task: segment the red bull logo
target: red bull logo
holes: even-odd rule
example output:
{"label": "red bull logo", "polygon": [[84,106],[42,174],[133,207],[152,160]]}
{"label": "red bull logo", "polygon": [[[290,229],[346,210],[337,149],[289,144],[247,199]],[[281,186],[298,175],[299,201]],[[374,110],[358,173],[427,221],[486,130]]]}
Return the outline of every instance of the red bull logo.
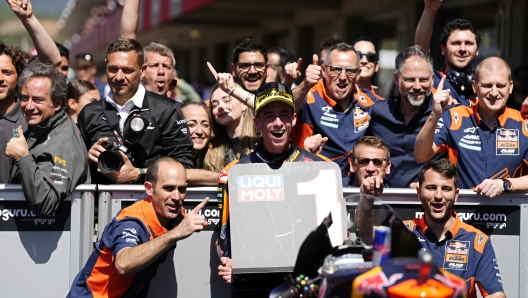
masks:
{"label": "red bull logo", "polygon": [[284,200],[284,183],[282,175],[263,175],[261,176],[239,176],[237,180],[238,182],[238,201],[241,202],[276,201],[280,201]]}
{"label": "red bull logo", "polygon": [[377,267],[359,276],[354,283],[354,293],[360,293],[368,295],[376,294],[381,297],[386,297],[386,292],[385,288],[389,287],[393,285],[404,276],[402,273],[396,273],[387,278],[383,271],[381,271],[381,267]]}

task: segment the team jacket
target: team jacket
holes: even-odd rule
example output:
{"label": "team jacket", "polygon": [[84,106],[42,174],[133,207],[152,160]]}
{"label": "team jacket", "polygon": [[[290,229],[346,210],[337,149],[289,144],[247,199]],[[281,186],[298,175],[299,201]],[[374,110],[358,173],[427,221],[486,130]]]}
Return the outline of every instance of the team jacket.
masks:
{"label": "team jacket", "polygon": [[305,139],[310,136],[317,134],[328,137],[328,140],[323,147],[321,154],[327,157],[339,165],[342,173],[343,185],[347,186],[350,180],[349,175],[350,170],[347,162],[356,140],[365,135],[366,130],[369,126],[371,109],[377,99],[372,99],[367,95],[361,91],[355,95],[350,107],[346,112],[328,95],[327,96],[323,78],[309,91],[300,110],[297,114],[298,124],[295,126],[292,137],[292,141],[299,146],[303,147]]}
{"label": "team jacket", "polygon": [[[181,110],[176,102],[163,96],[147,91],[144,98],[142,107],[134,107],[125,122],[123,131],[127,131],[130,126],[131,115],[137,114],[146,119],[149,123],[143,135],[137,144],[129,149],[135,160],[131,160],[134,167],[146,168],[152,160],[159,156],[171,156],[183,164],[185,168],[193,168],[194,160],[191,150],[193,145],[185,119]],[[118,122],[117,112],[113,106],[102,99],[102,100],[88,104],[82,110],[78,118],[78,124],[84,141],[88,150],[101,138],[106,137],[113,142],[118,143],[118,140],[105,117],[111,117]],[[96,164],[91,164],[93,182],[105,184],[111,183],[104,176],[98,173]],[[116,129],[122,139],[121,131]]]}
{"label": "team jacket", "polygon": [[526,174],[524,168],[527,164],[528,150],[528,121],[523,121],[519,111],[507,108],[496,122],[496,127],[490,130],[487,125],[481,122],[477,104],[472,107],[458,106],[444,112],[435,129],[434,143],[439,147],[439,152],[446,150],[449,158],[458,169],[459,175],[459,187],[469,189],[479,184],[486,178],[496,179],[522,176]]}
{"label": "team jacket", "polygon": [[230,238],[229,215],[229,197],[228,174],[229,170],[232,166],[237,164],[260,163],[272,163],[295,162],[331,161],[320,155],[315,155],[293,144],[290,147],[285,153],[277,155],[272,154],[264,150],[264,148],[259,143],[253,152],[239,160],[234,161],[225,167],[221,172],[218,179],[218,191],[217,195],[221,212],[221,227],[219,233],[219,237],[217,241],[217,250],[220,257],[225,256],[231,258]]}
{"label": "team jacket", "polygon": [[361,88],[361,91],[365,94],[370,98],[376,100],[386,100],[381,95],[377,94],[378,87],[376,86],[371,86],[371,88],[369,89],[365,88]]}
{"label": "team jacket", "polygon": [[390,174],[386,176],[384,181],[387,186],[393,188],[408,188],[411,182],[418,182],[418,174],[424,163],[416,163],[413,155],[416,137],[425,123],[431,112],[431,98],[426,99],[419,113],[405,126],[405,119],[403,113],[400,112],[400,106],[401,96],[396,98],[383,101],[379,101],[373,106],[371,114],[372,119],[370,125],[368,134],[376,136],[384,140],[388,145],[392,167]]}
{"label": "team jacket", "polygon": [[77,127],[62,108],[42,125],[30,126],[24,134],[26,139],[30,154],[23,157],[14,162],[10,175],[9,183],[21,184],[25,198],[33,212],[39,216],[50,216],[56,211],[60,204],[73,190],[77,185],[90,183],[90,174],[88,168],[88,156]]}
{"label": "team jacket", "polygon": [[[465,88],[464,91],[458,89],[451,85],[449,81],[445,80],[444,83],[444,90],[448,89],[452,90],[451,91],[450,95],[455,99],[462,105],[469,107],[475,105],[477,101],[477,97],[474,93],[472,88]],[[434,79],[433,88],[437,88],[444,74],[443,72],[438,71],[434,71]]]}
{"label": "team jacket", "polygon": [[408,229],[415,234],[424,249],[430,252],[433,256],[433,263],[464,279],[466,283],[466,288],[468,292],[468,298],[472,298],[476,297],[476,287],[478,287],[483,297],[496,292],[504,292],[496,257],[489,237],[481,231],[461,221],[454,211],[452,216],[456,218],[453,226],[445,235],[445,240],[438,241],[436,237],[428,228],[425,222],[425,218],[416,218],[412,221],[403,221]]}
{"label": "team jacket", "polygon": [[[116,270],[114,265],[115,257],[120,250],[127,247],[134,247],[145,243],[167,232],[167,229],[162,226],[157,219],[156,214],[147,198],[132,205],[120,211],[105,228],[100,240],[96,245],[84,268],[79,272],[74,281],[67,297],[146,297],[148,292],[151,278],[156,274],[158,265],[164,261],[168,252],[164,252],[159,258],[146,268],[134,274],[127,276],[120,275]],[[179,223],[185,215],[183,207],[180,216],[174,223]],[[174,245],[169,251],[175,248]]]}

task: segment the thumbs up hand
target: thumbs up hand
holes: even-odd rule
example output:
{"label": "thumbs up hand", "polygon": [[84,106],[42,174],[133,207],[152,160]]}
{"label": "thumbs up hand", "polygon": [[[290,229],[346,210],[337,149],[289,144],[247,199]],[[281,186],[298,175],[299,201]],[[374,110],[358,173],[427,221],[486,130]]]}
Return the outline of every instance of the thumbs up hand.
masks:
{"label": "thumbs up hand", "polygon": [[322,69],[320,65],[318,64],[319,60],[318,56],[315,53],[312,58],[312,64],[309,65],[306,70],[304,82],[310,87],[313,87],[319,81],[321,74]]}
{"label": "thumbs up hand", "polygon": [[7,157],[13,159],[13,160],[17,160],[27,155],[29,155],[29,151],[27,143],[23,133],[22,126],[19,126],[17,130],[17,135],[14,136],[7,144],[5,153]]}

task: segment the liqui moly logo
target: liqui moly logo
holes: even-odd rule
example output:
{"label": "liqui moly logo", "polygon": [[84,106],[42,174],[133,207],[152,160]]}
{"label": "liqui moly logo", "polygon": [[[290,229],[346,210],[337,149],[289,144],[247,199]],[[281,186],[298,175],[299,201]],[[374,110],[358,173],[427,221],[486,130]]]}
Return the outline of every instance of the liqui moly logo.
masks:
{"label": "liqui moly logo", "polygon": [[284,200],[284,182],[283,175],[253,175],[249,176],[238,176],[238,198],[239,202],[247,202],[270,201],[280,201]]}

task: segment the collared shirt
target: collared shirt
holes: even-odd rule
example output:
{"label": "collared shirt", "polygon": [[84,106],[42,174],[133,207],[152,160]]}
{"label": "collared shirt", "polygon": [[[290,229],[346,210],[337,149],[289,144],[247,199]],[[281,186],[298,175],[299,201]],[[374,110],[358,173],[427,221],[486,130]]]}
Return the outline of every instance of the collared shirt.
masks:
{"label": "collared shirt", "polygon": [[354,95],[349,107],[346,111],[327,94],[323,78],[309,91],[300,110],[297,114],[297,124],[295,127],[291,138],[293,142],[302,148],[307,137],[318,134],[324,137],[328,137],[328,140],[322,149],[321,154],[335,162],[340,166],[342,174],[343,186],[348,186],[350,180],[349,175],[350,170],[347,161],[349,155],[352,151],[356,140],[364,136],[370,121],[370,112],[372,107],[377,99],[372,99],[367,95],[361,91]]}
{"label": "collared shirt", "polygon": [[457,106],[444,112],[435,129],[434,143],[438,146],[439,152],[446,151],[451,161],[457,166],[459,174],[459,187],[469,189],[478,185],[484,180],[489,178],[494,179],[525,176],[523,166],[528,165],[528,121],[524,121],[519,111],[507,108],[497,120],[494,127],[490,129],[481,119],[478,112],[479,103],[473,107]]}
{"label": "collared shirt", "polygon": [[409,123],[405,126],[405,118],[403,114],[400,110],[401,98],[397,98],[383,101],[379,101],[373,106],[372,111],[369,132],[370,133],[384,140],[388,145],[390,153],[390,158],[392,166],[390,174],[385,177],[385,183],[388,187],[395,188],[408,188],[411,182],[418,182],[418,174],[424,163],[416,163],[414,159],[414,150],[416,137],[422,128],[430,114],[432,106],[432,98],[426,99],[419,113],[415,115]]}
{"label": "collared shirt", "polygon": [[453,211],[454,223],[450,230],[445,233],[445,238],[441,241],[438,240],[432,231],[428,228],[424,217],[420,218],[416,218],[412,221],[403,221],[408,229],[415,234],[423,249],[429,251],[433,256],[433,263],[439,267],[444,269],[464,279],[465,280],[469,298],[476,297],[476,287],[478,287],[482,295],[485,296],[498,292],[504,292],[496,257],[490,239],[486,234],[472,226],[465,223],[460,220],[455,212]]}
{"label": "collared shirt", "polygon": [[124,125],[125,121],[129,114],[131,110],[135,107],[141,108],[143,104],[143,100],[145,96],[146,90],[144,86],[140,84],[138,89],[134,96],[127,101],[123,106],[121,106],[115,102],[113,97],[113,93],[108,94],[105,98],[106,101],[111,104],[116,108],[119,119],[119,126],[121,134],[123,134]]}
{"label": "collared shirt", "polygon": [[20,100],[17,100],[16,105],[9,112],[4,115],[0,115],[0,183],[8,183],[10,173],[11,165],[11,161],[5,154],[7,144],[13,137],[13,130],[18,128],[18,126],[22,126],[23,131],[27,131],[27,123],[25,119],[21,113]]}

